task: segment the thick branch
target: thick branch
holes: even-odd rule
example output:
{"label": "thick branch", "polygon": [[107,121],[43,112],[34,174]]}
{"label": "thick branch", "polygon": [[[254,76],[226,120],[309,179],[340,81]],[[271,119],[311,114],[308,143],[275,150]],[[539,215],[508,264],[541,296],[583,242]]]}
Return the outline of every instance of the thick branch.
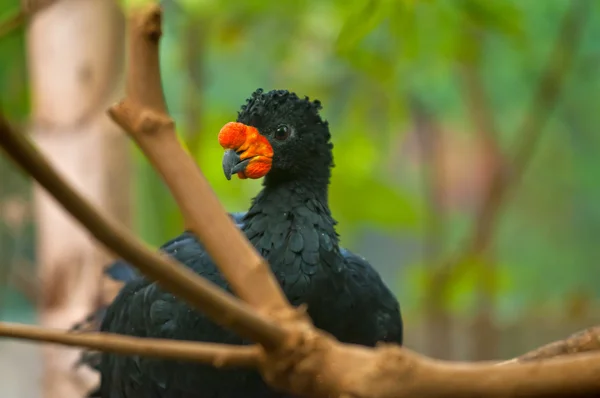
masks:
{"label": "thick branch", "polygon": [[186,360],[210,364],[216,367],[256,367],[261,350],[258,346],[234,346],[230,345],[146,338],[138,338],[115,334],[93,332],[79,333],[68,333],[62,330],[54,330],[33,326],[0,322],[0,336],[27,340],[53,343],[70,346],[85,347],[91,349],[130,355],[140,355],[146,357],[155,357],[165,359]]}
{"label": "thick branch", "polygon": [[220,367],[254,367],[262,363],[265,378],[275,386],[301,395],[318,397],[341,396],[360,398],[381,398],[476,397],[480,398],[523,397],[586,397],[600,392],[600,354],[583,354],[537,362],[514,364],[498,367],[491,363],[459,363],[433,360],[393,345],[383,345],[374,350],[366,347],[342,344],[317,331],[308,332],[300,344],[288,345],[264,358],[260,349],[255,346],[247,347],[141,338],[101,333],[70,333],[30,326],[0,323],[0,336],[80,346],[123,354],[186,360],[211,364]]}
{"label": "thick branch", "polygon": [[[124,354],[186,360],[211,364],[220,367],[254,367],[261,364],[266,380],[279,388],[306,396],[322,397],[343,396],[358,398],[381,398],[476,397],[480,398],[543,397],[585,397],[600,393],[600,353],[584,354],[536,362],[504,364],[501,368],[490,362],[462,363],[433,360],[394,345],[382,345],[374,350],[366,347],[342,344],[315,330],[307,331],[302,340],[281,346],[281,350],[271,351],[266,358],[260,348],[141,338],[101,333],[72,333],[29,326],[0,323],[0,336],[86,347]],[[598,330],[589,329],[589,333],[597,338]]]}
{"label": "thick branch", "polygon": [[91,234],[108,248],[119,255],[142,271],[147,276],[158,281],[166,288],[177,293],[179,297],[204,312],[221,325],[229,327],[239,333],[267,346],[275,344],[284,338],[283,330],[250,310],[248,306],[233,297],[226,292],[170,258],[156,254],[147,248],[120,224],[101,213],[72,189],[57,173],[44,156],[40,154],[25,136],[13,131],[0,114],[0,145],[12,159],[59,201],[62,206],[89,230]]}
{"label": "thick branch", "polygon": [[124,100],[110,109],[109,113],[115,122],[128,132],[165,181],[182,211],[187,227],[196,234],[238,295],[252,306],[266,311],[290,309],[279,285],[272,274],[268,265],[230,219],[198,167],[181,146],[176,136],[174,123],[167,113],[160,79],[158,46],[161,33],[161,8],[156,5],[150,5],[132,16],[129,24],[130,28],[129,65],[127,75],[127,96]]}
{"label": "thick branch", "polygon": [[[332,396],[355,398],[456,398],[567,397],[590,397],[600,393],[600,354],[582,354],[536,362],[498,366],[493,363],[462,363],[433,360],[406,349],[391,345],[380,346],[374,350],[368,348],[329,341],[322,335],[313,340],[306,341],[313,354],[302,359],[297,358],[299,350],[281,351],[280,356],[268,355],[267,360],[275,360],[277,365],[272,365],[263,373],[267,381],[276,386],[303,396],[323,397]],[[285,367],[286,360],[296,366]]]}

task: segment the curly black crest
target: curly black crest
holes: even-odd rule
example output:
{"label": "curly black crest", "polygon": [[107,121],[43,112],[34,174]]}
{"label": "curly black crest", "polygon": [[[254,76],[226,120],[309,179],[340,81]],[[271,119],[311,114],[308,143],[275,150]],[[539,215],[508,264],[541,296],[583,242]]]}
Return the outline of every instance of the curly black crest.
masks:
{"label": "curly black crest", "polygon": [[293,119],[307,119],[306,122],[310,122],[327,126],[328,122],[322,119],[319,112],[322,108],[321,102],[317,99],[311,101],[308,96],[301,98],[295,93],[285,90],[274,90],[266,92],[261,88],[257,88],[251,95],[238,113],[238,121],[244,123],[252,125],[257,127],[268,122],[268,118],[276,117]]}
{"label": "curly black crest", "polygon": [[[266,93],[262,88],[259,88],[251,94],[251,97],[246,100],[246,104],[242,105],[241,110],[238,114],[239,118],[248,113],[255,113],[274,112],[276,108],[286,105],[290,107],[312,111],[313,114],[320,118],[319,112],[322,108],[321,102],[318,100],[310,101],[309,97],[305,95],[304,99],[299,98],[296,94],[287,90],[273,90]],[[269,106],[273,109],[268,109]]]}

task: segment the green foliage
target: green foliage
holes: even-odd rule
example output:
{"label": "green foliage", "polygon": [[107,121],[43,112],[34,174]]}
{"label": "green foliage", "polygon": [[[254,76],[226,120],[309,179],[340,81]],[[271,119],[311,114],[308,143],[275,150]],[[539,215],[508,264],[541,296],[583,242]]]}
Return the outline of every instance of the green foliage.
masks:
{"label": "green foliage", "polygon": [[[442,128],[463,135],[471,134],[473,122],[464,95],[458,68],[468,62],[481,71],[502,147],[509,152],[527,110],[569,0],[524,1],[510,0],[348,0],[307,1],[173,0],[164,3],[166,28],[161,50],[161,64],[167,100],[182,137],[228,211],[243,211],[260,188],[260,181],[225,180],[221,168],[222,150],[215,139],[221,126],[235,118],[240,105],[254,88],[286,88],[322,100],[333,133],[335,162],[329,200],[344,244],[351,244],[366,228],[381,230],[410,246],[424,239],[423,195],[418,168],[398,169],[398,164],[409,165],[404,133],[413,129],[409,98],[419,98]],[[498,225],[494,273],[484,277],[479,273],[490,268],[486,263],[465,267],[466,272],[449,277],[451,287],[444,299],[450,312],[467,312],[473,308],[476,290],[483,279],[495,288],[500,317],[515,316],[517,308],[526,308],[542,301],[557,302],[578,290],[598,298],[595,236],[600,232],[600,190],[597,181],[600,112],[596,112],[600,81],[597,73],[600,3],[595,3],[577,62],[567,82],[560,105],[553,114],[531,167]],[[136,229],[147,242],[157,246],[181,231],[182,221],[168,190],[135,149]],[[25,65],[23,28],[0,40],[0,103],[11,118],[22,119],[27,115],[29,99]],[[375,265],[381,269],[403,267],[395,287],[406,303],[403,307],[419,309],[425,295],[430,294],[431,264],[424,264],[420,255],[410,254]],[[471,231],[473,209],[453,208],[448,216],[441,257],[457,251]],[[190,27],[198,27],[199,59],[189,61],[186,47]],[[9,16],[18,8],[19,0],[9,0],[0,5],[0,17]],[[126,10],[143,0],[121,0]]]}
{"label": "green foliage", "polygon": [[[26,77],[27,70],[26,66],[24,46],[25,41],[24,30],[24,25],[21,25],[7,33],[4,37],[0,37],[0,108],[14,119],[19,120],[24,119],[28,112],[29,108],[29,91]],[[16,16],[19,10],[20,1],[16,0],[5,0],[0,5],[0,25],[3,25]]]}
{"label": "green foliage", "polygon": [[374,142],[363,134],[352,134],[336,141],[334,148],[334,156],[336,167],[333,173],[330,196],[330,202],[336,218],[341,222],[356,226],[363,224],[370,224],[383,229],[409,228],[414,229],[418,224],[416,199],[398,187],[390,184],[384,173],[380,173],[382,160],[381,152]]}
{"label": "green foliage", "polygon": [[[403,285],[406,285],[406,290],[403,295],[404,301],[408,310],[420,310],[420,305],[428,295],[441,294],[440,300],[443,305],[443,309],[455,314],[467,315],[477,309],[478,299],[477,292],[481,289],[485,292],[492,295],[497,302],[509,293],[513,293],[513,283],[514,274],[510,268],[498,263],[493,268],[485,263],[479,262],[475,264],[470,264],[460,268],[465,271],[451,273],[447,281],[449,289],[441,291],[433,291],[431,266],[427,264],[415,264],[408,266],[403,278]],[[477,261],[469,258],[469,262]],[[485,285],[481,286],[482,280]]]}

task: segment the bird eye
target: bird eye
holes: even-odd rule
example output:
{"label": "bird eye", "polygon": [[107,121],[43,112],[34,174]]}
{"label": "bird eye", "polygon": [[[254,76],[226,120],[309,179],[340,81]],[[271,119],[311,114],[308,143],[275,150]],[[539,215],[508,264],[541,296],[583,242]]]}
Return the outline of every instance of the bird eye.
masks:
{"label": "bird eye", "polygon": [[288,138],[290,134],[290,130],[288,126],[284,125],[280,125],[282,126],[277,127],[274,136],[277,140],[281,140],[282,141]]}

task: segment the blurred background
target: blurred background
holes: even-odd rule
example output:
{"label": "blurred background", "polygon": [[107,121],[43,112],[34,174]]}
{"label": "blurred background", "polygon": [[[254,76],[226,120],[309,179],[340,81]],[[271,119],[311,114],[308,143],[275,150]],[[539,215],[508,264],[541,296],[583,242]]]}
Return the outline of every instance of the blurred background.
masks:
{"label": "blurred background", "polygon": [[[332,131],[335,161],[329,201],[344,246],[367,257],[401,301],[408,347],[439,358],[474,360],[508,358],[600,322],[600,271],[596,239],[600,234],[600,159],[600,114],[596,100],[600,92],[600,3],[590,0],[336,0],[304,1],[164,0],[165,20],[160,62],[167,102],[181,138],[229,211],[244,211],[261,186],[259,181],[224,179],[217,133],[256,88],[289,90],[321,100]],[[95,204],[118,218],[154,248],[182,232],[182,219],[168,191],[141,154],[107,118],[104,110],[123,94],[125,51],[125,17],[133,4],[103,0],[3,1],[0,6],[0,107],[10,121],[31,136],[62,173]],[[0,156],[0,320],[67,328],[115,293],[100,274],[110,257],[5,158]],[[43,363],[39,347],[5,340],[0,343],[0,385],[13,397],[77,397],[87,375],[72,376],[76,350],[48,349]]]}

